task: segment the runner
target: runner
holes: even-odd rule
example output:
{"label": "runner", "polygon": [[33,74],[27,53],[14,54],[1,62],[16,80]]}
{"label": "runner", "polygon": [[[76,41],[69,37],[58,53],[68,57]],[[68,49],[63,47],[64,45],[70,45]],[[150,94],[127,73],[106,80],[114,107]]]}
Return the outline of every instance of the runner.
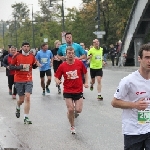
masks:
{"label": "runner", "polygon": [[[8,78],[8,83],[9,91],[9,95],[12,95],[12,98],[15,99],[16,99],[16,95],[17,93],[15,86],[14,87],[15,88],[13,88],[14,83],[14,78],[15,70],[11,70],[10,66],[11,64],[12,58],[16,53],[17,52],[15,47],[11,46],[9,52],[9,54],[4,57],[3,62],[3,66],[6,67],[6,75]],[[12,87],[13,89],[12,91]]]}
{"label": "runner", "polygon": [[75,52],[75,56],[80,60],[84,59],[85,57],[85,53],[82,47],[78,44],[73,42],[72,39],[72,34],[69,32],[68,31],[65,35],[66,44],[61,45],[59,48],[58,52],[57,52],[59,59],[61,59],[63,61],[67,60],[66,59],[65,55],[66,57],[66,49],[68,46],[72,46],[74,48]]}
{"label": "runner", "polygon": [[[36,59],[37,59],[37,63],[40,69],[40,70],[41,86],[43,90],[42,96],[43,95],[45,95],[45,88],[46,88],[46,92],[49,93],[50,93],[49,84],[50,86],[51,80],[51,68],[53,60],[53,55],[51,51],[49,50],[48,49],[48,45],[47,43],[43,43],[41,46],[41,50],[37,52]],[[45,85],[45,73],[47,77],[46,87]]]}
{"label": "runner", "polygon": [[[61,44],[62,43],[58,40],[57,39],[54,43],[55,48],[52,50],[53,58],[54,56],[53,61],[53,65],[54,73],[56,73],[56,71],[61,63],[62,63],[62,60],[57,57],[57,52]],[[61,94],[61,90],[60,85],[56,85],[57,88],[58,86],[58,94]]]}
{"label": "runner", "polygon": [[67,113],[71,128],[70,130],[72,134],[74,134],[76,133],[75,129],[74,120],[74,108],[77,113],[81,113],[83,105],[83,98],[82,92],[83,94],[83,89],[82,74],[86,75],[85,76],[85,82],[84,87],[87,88],[88,88],[88,75],[87,70],[83,64],[82,62],[77,59],[75,59],[75,52],[73,47],[69,46],[66,50],[66,58],[67,58],[66,62],[62,63],[58,69],[57,70],[55,76],[55,80],[58,85],[61,84],[61,81],[59,80],[63,74],[64,80],[63,86],[64,85],[63,95],[65,99],[67,108],[68,109],[68,113]]}
{"label": "runner", "polygon": [[21,107],[22,103],[26,103],[24,105],[24,123],[27,124],[32,124],[32,122],[33,121],[29,120],[28,114],[29,116],[30,104],[30,96],[32,93],[33,84],[32,79],[32,68],[35,68],[36,66],[36,61],[34,55],[33,55],[29,53],[30,49],[30,45],[28,42],[24,42],[22,45],[22,53],[17,53],[13,58],[11,64],[12,66],[10,67],[16,66],[16,69],[14,77],[15,86],[17,91],[17,93],[19,96],[19,100],[17,101],[16,112],[16,117],[19,118],[20,116],[20,105]]}
{"label": "runner", "polygon": [[98,95],[97,99],[102,101],[103,99],[103,97],[101,95],[101,80],[103,75],[102,66],[103,66],[102,63],[105,64],[105,62],[103,60],[103,48],[101,48],[99,43],[98,39],[94,39],[96,40],[93,40],[93,46],[88,52],[88,58],[86,59],[90,59],[90,70],[91,80],[90,85],[91,83],[90,90],[93,91],[95,82],[95,78],[97,79],[97,83],[98,83],[97,87]]}
{"label": "runner", "polygon": [[111,103],[113,107],[119,108],[123,109],[122,120],[122,131],[124,135],[124,150],[150,150],[150,44],[146,44],[142,45],[139,51],[138,61],[140,62],[140,66],[138,70],[132,73],[125,77],[120,81],[119,86],[116,91],[114,95],[114,97]]}

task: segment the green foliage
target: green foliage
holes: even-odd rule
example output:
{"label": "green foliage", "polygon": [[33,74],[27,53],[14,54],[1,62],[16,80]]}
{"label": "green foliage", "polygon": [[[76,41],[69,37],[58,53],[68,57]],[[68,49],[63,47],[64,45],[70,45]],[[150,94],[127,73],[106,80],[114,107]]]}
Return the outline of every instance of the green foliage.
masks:
{"label": "green foliage", "polygon": [[[61,5],[57,4],[58,5],[53,6],[52,11],[49,7],[48,2],[49,1],[39,0],[40,11],[33,14],[34,19],[32,27],[32,21],[29,15],[30,11],[28,7],[25,3],[16,3],[12,5],[13,11],[13,17],[12,22],[8,20],[9,26],[9,31],[5,35],[5,41],[11,44],[16,45],[16,35],[17,37],[17,47],[19,48],[22,42],[28,40],[33,46],[33,33],[34,31],[35,42],[35,46],[38,47],[43,43],[44,38],[48,38],[48,43],[51,48],[55,40],[61,40],[62,22]],[[106,0],[102,1],[100,0],[100,30],[106,32],[106,34],[101,41],[107,45],[114,43],[120,39],[122,39],[124,31],[134,0]],[[97,7],[96,0],[83,0],[84,3],[82,8],[78,9],[72,8],[67,9],[67,16],[65,13],[65,28],[67,32],[72,32],[74,41],[79,43],[80,42],[84,42],[87,48],[92,44],[92,42],[96,37],[92,32],[96,31],[95,26],[99,22],[95,21],[95,17],[97,17]],[[23,23],[22,20],[24,17],[25,21]]]}

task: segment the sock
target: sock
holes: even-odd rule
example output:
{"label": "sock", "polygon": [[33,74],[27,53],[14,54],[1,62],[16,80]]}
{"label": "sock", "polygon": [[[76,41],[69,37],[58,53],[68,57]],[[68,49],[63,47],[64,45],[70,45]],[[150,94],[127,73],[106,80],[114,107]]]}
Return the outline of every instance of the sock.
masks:
{"label": "sock", "polygon": [[46,88],[48,88],[48,85],[46,85]]}
{"label": "sock", "polygon": [[98,95],[101,95],[101,93],[98,93]]}
{"label": "sock", "polygon": [[19,107],[17,103],[16,108],[19,109],[20,109],[20,105]]}
{"label": "sock", "polygon": [[28,116],[28,114],[24,114],[24,120],[26,116],[27,118]]}
{"label": "sock", "polygon": [[45,89],[43,89],[43,92],[45,92]]}

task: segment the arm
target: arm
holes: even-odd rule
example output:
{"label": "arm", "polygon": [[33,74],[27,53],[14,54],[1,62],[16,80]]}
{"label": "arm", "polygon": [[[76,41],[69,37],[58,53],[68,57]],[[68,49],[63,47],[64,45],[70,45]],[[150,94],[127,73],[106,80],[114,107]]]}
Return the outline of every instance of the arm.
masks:
{"label": "arm", "polygon": [[23,65],[18,66],[10,65],[9,68],[11,70],[19,70],[23,69]]}
{"label": "arm", "polygon": [[88,72],[85,74],[84,75],[85,80],[84,87],[87,88],[88,88]]}
{"label": "arm", "polygon": [[61,81],[56,77],[55,76],[55,81],[57,85],[60,85],[61,83]]}
{"label": "arm", "polygon": [[79,60],[86,59],[86,56],[83,48],[79,45],[79,53],[80,55]]}
{"label": "arm", "polygon": [[51,63],[50,66],[53,66],[53,61],[54,59],[52,51],[51,53],[51,57],[50,55],[51,62],[49,63]]}
{"label": "arm", "polygon": [[134,102],[126,101],[121,100],[114,97],[111,103],[112,106],[116,108],[128,109],[132,109],[135,108],[135,103]]}
{"label": "arm", "polygon": [[79,60],[86,59],[86,55],[84,53],[83,55],[79,57]]}
{"label": "arm", "polygon": [[133,109],[134,108],[140,110],[145,110],[148,106],[150,103],[150,102],[143,101],[146,99],[144,98],[142,98],[135,102],[125,101],[117,99],[114,97],[111,103],[112,106],[116,108],[129,109]]}
{"label": "arm", "polygon": [[61,61],[66,61],[66,56],[61,56],[57,54],[58,59],[63,60]]}
{"label": "arm", "polygon": [[37,62],[35,57],[34,56],[33,65],[32,63],[32,68],[35,69],[38,67]]}
{"label": "arm", "polygon": [[8,68],[9,66],[7,61],[8,55],[6,55],[3,60],[2,63],[4,67]]}

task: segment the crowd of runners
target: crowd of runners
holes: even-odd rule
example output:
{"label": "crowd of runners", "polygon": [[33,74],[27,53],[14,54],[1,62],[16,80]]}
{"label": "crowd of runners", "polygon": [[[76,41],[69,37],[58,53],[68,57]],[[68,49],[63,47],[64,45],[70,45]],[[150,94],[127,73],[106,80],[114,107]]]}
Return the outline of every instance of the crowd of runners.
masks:
{"label": "crowd of runners", "polygon": [[[103,72],[102,67],[106,63],[103,59],[103,48],[100,47],[99,39],[94,39],[91,47],[89,51],[86,51],[83,43],[78,44],[73,41],[71,33],[66,33],[65,37],[66,43],[61,45],[61,42],[57,39],[54,44],[55,48],[52,50],[48,50],[48,43],[42,43],[41,48],[37,53],[35,57],[31,52],[30,54],[30,44],[27,42],[23,42],[20,53],[16,51],[15,47],[11,46],[9,52],[9,54],[4,57],[3,62],[4,67],[6,67],[6,74],[8,77],[8,83],[9,93],[13,99],[16,99],[16,93],[19,97],[16,104],[16,117],[19,118],[20,116],[20,107],[24,102],[24,124],[32,124],[32,122],[29,118],[30,104],[30,96],[32,93],[33,84],[32,79],[32,70],[38,67],[40,71],[39,75],[41,80],[41,94],[44,96],[46,92],[50,94],[50,88],[52,72],[52,65],[53,67],[56,86],[60,95],[63,90],[63,96],[66,103],[67,109],[67,115],[70,125],[70,130],[72,134],[76,134],[75,127],[75,117],[79,116],[79,113],[81,113],[83,104],[83,87],[88,88],[89,87],[92,92],[95,88],[94,84],[97,82],[97,99],[101,101],[104,99],[101,93],[101,81],[103,76]],[[138,59],[140,63],[139,69],[121,80],[111,103],[113,107],[119,108],[123,109],[122,126],[124,137],[124,150],[150,150],[150,44],[145,44],[140,47]],[[90,62],[90,66],[87,70],[88,62]],[[90,77],[88,77],[88,69],[89,71]],[[60,84],[63,83],[63,86]],[[45,80],[45,76],[47,77]]]}
{"label": "crowd of runners", "polygon": [[[76,133],[75,129],[74,118],[79,116],[79,114],[82,110],[84,96],[83,95],[83,87],[88,88],[89,86],[88,81],[89,79],[87,69],[88,63],[90,60],[90,76],[91,74],[90,83],[90,88],[92,92],[94,88],[95,80],[97,81],[97,99],[101,101],[103,100],[101,93],[101,81],[103,73],[102,68],[103,64],[106,64],[103,60],[103,50],[100,46],[99,40],[93,40],[93,45],[89,51],[86,51],[85,48],[84,43],[76,44],[78,43],[73,42],[72,35],[69,31],[65,36],[66,44],[62,44],[58,39],[54,43],[55,47],[51,50],[48,49],[48,43],[42,43],[41,48],[34,56],[30,51],[30,43],[26,42],[22,43],[21,49],[18,53],[15,47],[11,46],[9,50],[9,54],[4,57],[3,62],[3,66],[6,67],[6,75],[8,78],[8,83],[9,93],[15,100],[18,93],[18,98],[16,106],[16,117],[20,119],[20,107],[24,102],[24,124],[32,124],[32,122],[29,118],[30,104],[30,96],[32,93],[33,84],[32,77],[32,69],[39,68],[39,73],[42,91],[41,93],[43,96],[47,93],[50,93],[50,87],[52,76],[52,71],[54,71],[55,82],[58,89],[58,94],[61,94],[61,91],[63,91],[63,96],[66,103],[67,109],[67,114],[71,127],[71,133],[74,134]],[[63,81],[63,87],[61,84]]]}

